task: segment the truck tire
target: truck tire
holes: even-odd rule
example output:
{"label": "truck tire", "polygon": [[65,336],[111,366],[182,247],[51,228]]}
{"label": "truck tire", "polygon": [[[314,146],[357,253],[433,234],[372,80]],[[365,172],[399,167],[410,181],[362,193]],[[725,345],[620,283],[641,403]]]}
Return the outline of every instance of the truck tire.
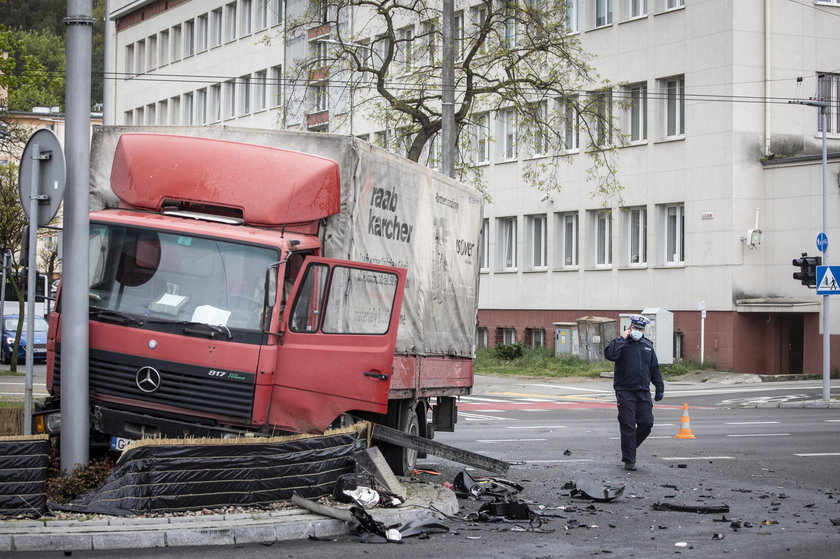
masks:
{"label": "truck tire", "polygon": [[[418,450],[389,444],[382,444],[381,449],[383,456],[396,476],[406,476],[411,474],[415,468],[418,456]],[[415,403],[410,400],[400,400],[397,405],[398,409],[394,410],[388,414],[389,426],[409,434],[420,436],[420,425]]]}

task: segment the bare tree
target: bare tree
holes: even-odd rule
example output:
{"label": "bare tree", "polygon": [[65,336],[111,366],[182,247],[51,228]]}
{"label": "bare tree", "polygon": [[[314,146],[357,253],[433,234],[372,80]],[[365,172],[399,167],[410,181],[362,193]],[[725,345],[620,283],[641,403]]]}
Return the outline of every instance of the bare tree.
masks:
{"label": "bare tree", "polygon": [[[542,189],[560,188],[558,169],[562,153],[581,136],[581,148],[593,159],[590,168],[600,193],[606,197],[619,191],[612,163],[615,143],[621,140],[613,122],[612,99],[608,84],[598,83],[588,55],[582,50],[576,35],[567,31],[566,0],[482,0],[474,5],[456,1],[455,32],[456,135],[460,157],[456,169],[460,177],[475,176],[475,150],[484,149],[481,131],[483,114],[494,113],[514,120],[515,145],[527,147],[531,155],[544,156],[523,164],[523,175],[530,184]],[[289,44],[296,59],[289,69],[292,83],[308,83],[311,90],[328,84],[329,90],[350,99],[343,116],[353,119],[353,112],[396,132],[386,145],[415,161],[436,157],[435,143],[441,130],[441,1],[428,0],[323,0],[310,4],[306,13],[289,14]],[[332,123],[339,116],[330,114]]]}

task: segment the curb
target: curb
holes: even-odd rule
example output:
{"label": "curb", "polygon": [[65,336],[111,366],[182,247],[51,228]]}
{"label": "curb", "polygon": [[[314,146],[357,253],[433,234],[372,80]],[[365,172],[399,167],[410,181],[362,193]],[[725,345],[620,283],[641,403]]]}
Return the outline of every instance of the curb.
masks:
{"label": "curb", "polygon": [[[332,537],[349,533],[349,524],[342,521],[317,515],[297,507],[280,511],[180,517],[99,517],[89,520],[14,520],[0,521],[0,553],[16,551],[85,551],[139,548],[227,545],[254,543],[269,543],[307,538],[311,536]],[[411,520],[425,518],[436,510],[446,515],[455,515],[459,509],[457,498],[452,491],[442,486],[416,480],[404,481],[409,497],[401,507],[391,509],[379,508],[367,510],[375,519],[386,524],[401,524]]]}
{"label": "curb", "polygon": [[806,400],[808,401],[788,402],[770,402],[744,403],[739,406],[741,408],[802,408],[819,409],[823,408],[830,409],[840,409],[840,400],[832,400],[828,401],[820,400]]}

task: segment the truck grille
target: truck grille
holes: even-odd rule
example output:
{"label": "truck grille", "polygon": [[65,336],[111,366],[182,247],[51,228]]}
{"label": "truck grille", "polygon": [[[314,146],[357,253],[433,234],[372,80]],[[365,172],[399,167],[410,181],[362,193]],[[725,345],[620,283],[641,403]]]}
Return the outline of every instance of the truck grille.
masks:
{"label": "truck grille", "polygon": [[[201,412],[238,418],[251,418],[255,373],[235,372],[232,379],[227,377],[209,376],[209,368],[155,360],[109,352],[89,350],[89,384],[91,392]],[[138,371],[144,367],[153,367],[160,375],[160,386],[150,393],[141,390],[137,382]],[[54,388],[59,389],[61,382],[60,350],[58,348],[55,355]]]}

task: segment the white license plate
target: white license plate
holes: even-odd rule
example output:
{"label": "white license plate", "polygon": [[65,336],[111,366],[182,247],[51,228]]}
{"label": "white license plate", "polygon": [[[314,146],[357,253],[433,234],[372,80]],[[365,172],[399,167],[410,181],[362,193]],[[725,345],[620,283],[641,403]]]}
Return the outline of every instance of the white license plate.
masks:
{"label": "white license plate", "polygon": [[35,354],[43,354],[47,352],[48,351],[44,348],[34,348],[33,350]]}
{"label": "white license plate", "polygon": [[127,445],[133,441],[127,438],[112,436],[110,446],[111,450],[120,452],[124,451]]}

